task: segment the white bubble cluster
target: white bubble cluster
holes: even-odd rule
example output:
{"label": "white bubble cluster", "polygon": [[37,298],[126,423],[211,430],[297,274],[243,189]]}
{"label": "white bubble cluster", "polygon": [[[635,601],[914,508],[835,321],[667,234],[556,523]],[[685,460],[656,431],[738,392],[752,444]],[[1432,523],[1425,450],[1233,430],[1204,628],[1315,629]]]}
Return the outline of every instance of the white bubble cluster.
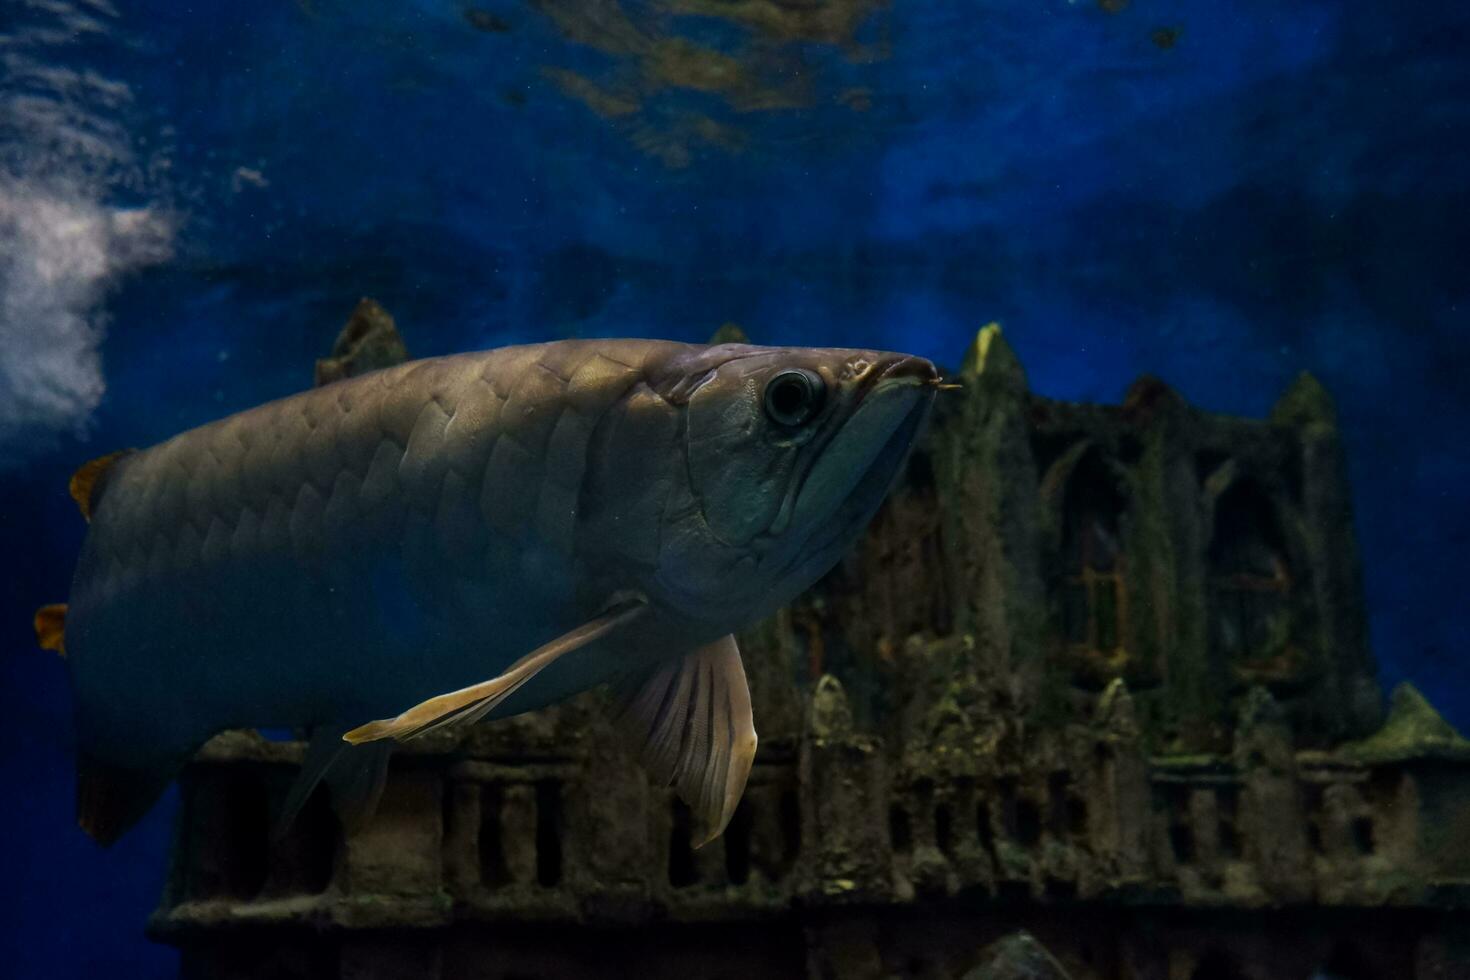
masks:
{"label": "white bubble cluster", "polygon": [[141,170],[125,123],[132,98],[127,86],[84,67],[68,66],[69,49],[80,36],[106,34],[113,12],[102,4],[51,2],[26,7],[29,16],[0,34],[0,470],[21,464],[54,445],[59,434],[83,431],[106,390],[100,350],[106,326],[105,299],[126,274],[170,258],[175,222],[171,214],[157,206],[123,207],[110,203],[122,186],[137,194]]}
{"label": "white bubble cluster", "polygon": [[99,351],[106,322],[103,303],[108,290],[123,274],[169,258],[172,233],[171,220],[147,209],[110,209],[84,190],[64,190],[35,181],[0,179],[0,464],[20,462],[51,445],[59,432],[82,429],[106,390]]}

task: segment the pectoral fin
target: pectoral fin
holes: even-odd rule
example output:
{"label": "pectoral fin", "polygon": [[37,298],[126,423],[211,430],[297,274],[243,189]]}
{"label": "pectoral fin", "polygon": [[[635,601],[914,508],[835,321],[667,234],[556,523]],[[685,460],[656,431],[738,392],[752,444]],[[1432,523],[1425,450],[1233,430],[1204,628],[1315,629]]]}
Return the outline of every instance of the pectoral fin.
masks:
{"label": "pectoral fin", "polygon": [[272,840],[280,840],[284,836],[326,772],[350,746],[341,739],[342,728],[321,727],[315,730],[308,744],[296,780],[292,783],[273,827]]}
{"label": "pectoral fin", "polygon": [[640,597],[623,601],[610,607],[604,614],[542,646],[519,660],[503,673],[487,681],[429,699],[393,718],[369,723],[345,733],[342,738],[349,743],[358,744],[390,737],[403,741],[446,726],[473,723],[486,715],[543,669],[562,656],[586,645],[631,622],[647,609],[647,601]]}
{"label": "pectoral fin", "polygon": [[630,688],[620,721],[641,744],[643,765],[661,782],[672,785],[701,821],[706,834],[699,847],[723,833],[741,797],[755,756],[757,744],[749,692],[739,652],[733,636],[727,636],[681,658],[662,663]]}

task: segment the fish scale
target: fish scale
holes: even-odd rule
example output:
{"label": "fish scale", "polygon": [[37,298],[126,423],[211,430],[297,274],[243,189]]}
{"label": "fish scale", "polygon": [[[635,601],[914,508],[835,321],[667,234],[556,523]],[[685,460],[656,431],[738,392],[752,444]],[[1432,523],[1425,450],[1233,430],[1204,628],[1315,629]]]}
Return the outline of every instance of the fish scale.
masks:
{"label": "fish scale", "polygon": [[[270,591],[270,583],[255,581],[263,566],[309,572],[302,588],[280,589],[293,608],[275,611],[279,619],[310,619],[314,611],[294,607],[336,588],[332,622],[350,619],[357,597],[340,595],[364,556],[411,571],[415,596],[430,597],[429,619],[453,616],[458,580],[480,581],[505,563],[504,550],[491,547],[494,536],[529,534],[563,555],[574,549],[575,502],[593,422],[636,378],[637,349],[629,364],[597,356],[593,370],[577,372],[596,355],[568,345],[517,348],[417,362],[298,394],[188,432],[123,460],[109,477],[80,566],[72,603],[73,659],[85,687],[96,636],[127,646],[125,633],[146,627],[180,669],[203,654],[196,648],[202,623],[181,614],[204,608],[198,592],[207,587],[212,598],[211,629],[283,643],[290,638],[247,608]],[[576,406],[565,402],[572,377],[578,378]],[[100,686],[113,683],[117,669],[99,670]]]}

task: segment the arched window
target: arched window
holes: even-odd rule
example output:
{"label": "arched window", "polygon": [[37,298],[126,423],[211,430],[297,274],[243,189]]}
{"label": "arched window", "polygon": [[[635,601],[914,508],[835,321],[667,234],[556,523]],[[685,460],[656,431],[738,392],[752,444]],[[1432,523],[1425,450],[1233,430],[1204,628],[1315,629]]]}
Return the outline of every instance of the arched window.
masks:
{"label": "arched window", "polygon": [[1289,600],[1293,582],[1283,535],[1270,501],[1256,484],[1244,480],[1232,487],[1218,500],[1209,552],[1211,617],[1211,642],[1215,653],[1241,680],[1253,682],[1286,679],[1291,672],[1293,654]]}
{"label": "arched window", "polygon": [[1121,541],[1121,523],[1126,505],[1098,453],[1092,450],[1079,461],[1068,482],[1063,511],[1063,578],[1061,588],[1061,612],[1064,635],[1072,651],[1111,661],[1122,652],[1125,643],[1127,616],[1126,590],[1124,583],[1125,558]]}

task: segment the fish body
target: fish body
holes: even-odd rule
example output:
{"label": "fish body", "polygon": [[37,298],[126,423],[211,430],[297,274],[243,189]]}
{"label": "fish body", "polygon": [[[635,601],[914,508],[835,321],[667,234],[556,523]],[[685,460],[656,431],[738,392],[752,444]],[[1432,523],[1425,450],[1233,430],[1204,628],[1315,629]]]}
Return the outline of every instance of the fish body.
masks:
{"label": "fish body", "polygon": [[[931,404],[936,374],[926,360],[882,352],[600,340],[555,342],[413,361],[271,402],[110,461],[79,498],[92,512],[65,619],[65,651],[75,691],[82,822],[106,840],[134,821],[203,741],[224,728],[282,726],[332,731],[320,769],[336,765],[343,730],[491,678],[505,678],[488,695],[428,716],[440,723],[527,711],[608,681],[672,684],[694,701],[745,684],[729,634],[777,608],[831,567],[875,511]],[[667,776],[691,782],[695,750],[664,747]],[[648,695],[643,728],[668,727],[666,696]],[[701,650],[714,651],[688,676],[668,673],[667,665]],[[425,727],[404,722],[381,732],[407,738]]]}

